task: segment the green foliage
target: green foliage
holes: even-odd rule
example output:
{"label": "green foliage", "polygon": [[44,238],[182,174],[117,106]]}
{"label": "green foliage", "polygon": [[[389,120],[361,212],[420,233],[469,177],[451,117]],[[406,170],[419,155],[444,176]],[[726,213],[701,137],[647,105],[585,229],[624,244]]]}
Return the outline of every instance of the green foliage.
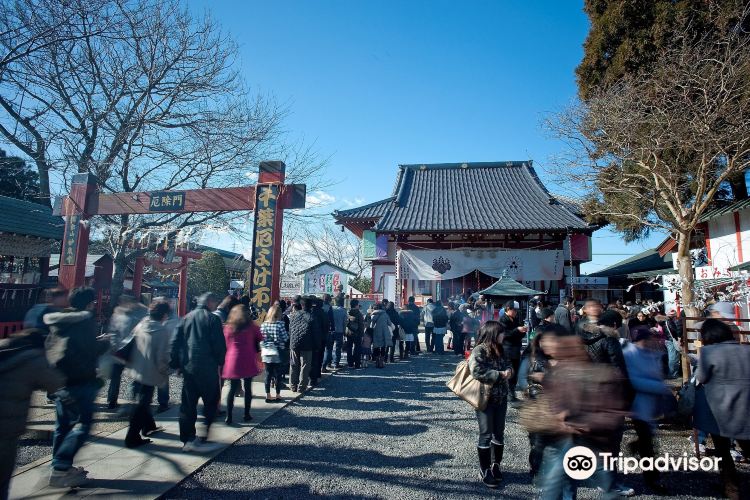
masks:
{"label": "green foliage", "polygon": [[191,297],[196,297],[206,292],[212,292],[221,297],[226,296],[230,283],[223,258],[216,252],[206,251],[200,260],[192,261],[189,266],[188,275],[188,295]]}
{"label": "green foliage", "polygon": [[372,281],[370,277],[361,276],[359,277],[350,279],[348,284],[363,293],[369,293],[371,289],[371,285]]}
{"label": "green foliage", "polygon": [[21,158],[8,156],[4,150],[0,149],[0,195],[32,202],[40,203],[38,175],[26,165],[26,164]]}
{"label": "green foliage", "polygon": [[709,1],[705,0],[585,0],[584,10],[591,21],[591,28],[584,44],[584,58],[576,70],[580,98],[587,99],[617,82],[626,75],[633,76],[650,70],[661,54],[683,42],[681,34],[687,32],[696,39],[705,36],[719,38],[736,25],[737,21],[736,13],[741,12],[742,0]]}

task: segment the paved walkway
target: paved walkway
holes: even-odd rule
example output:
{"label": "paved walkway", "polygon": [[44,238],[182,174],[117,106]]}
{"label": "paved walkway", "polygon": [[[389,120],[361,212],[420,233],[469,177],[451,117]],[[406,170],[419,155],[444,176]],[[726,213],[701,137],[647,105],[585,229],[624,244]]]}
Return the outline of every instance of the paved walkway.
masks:
{"label": "paved walkway", "polygon": [[[221,450],[210,455],[188,454],[181,452],[182,443],[178,440],[178,406],[156,416],[157,424],[165,427],[165,431],[152,437],[153,443],[134,450],[123,447],[127,427],[113,432],[101,431],[77,453],[75,465],[87,468],[91,480],[84,487],[73,490],[49,488],[48,483],[50,456],[18,469],[11,483],[10,498],[34,498],[53,499],[66,497],[157,498],[206,463]],[[228,426],[221,422],[212,426],[210,437],[212,441],[223,444],[227,447],[282,408],[281,404],[268,404],[261,398],[265,393],[262,382],[255,382],[252,387],[254,396],[252,407],[253,423]],[[35,427],[43,431],[49,424],[39,418],[49,415],[49,411],[42,408],[35,413]],[[243,398],[236,398],[235,418],[241,417],[244,407]],[[289,401],[297,395],[284,390],[281,395]],[[54,411],[51,416],[54,422]]]}

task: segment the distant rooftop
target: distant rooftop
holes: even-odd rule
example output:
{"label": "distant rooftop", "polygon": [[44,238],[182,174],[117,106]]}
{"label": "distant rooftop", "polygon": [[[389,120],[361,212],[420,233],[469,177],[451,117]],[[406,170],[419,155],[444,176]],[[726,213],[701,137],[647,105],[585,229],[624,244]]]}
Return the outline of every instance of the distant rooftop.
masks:
{"label": "distant rooftop", "polygon": [[64,220],[58,216],[53,216],[51,208],[40,204],[4,196],[0,196],[0,233],[11,233],[26,236],[31,236],[54,240],[62,240],[64,232]]}

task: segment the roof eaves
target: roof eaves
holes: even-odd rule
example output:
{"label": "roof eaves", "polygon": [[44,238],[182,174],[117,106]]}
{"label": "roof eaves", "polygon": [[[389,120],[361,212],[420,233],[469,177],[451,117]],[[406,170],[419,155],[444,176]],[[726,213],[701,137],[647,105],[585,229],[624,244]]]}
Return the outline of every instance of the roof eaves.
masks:
{"label": "roof eaves", "polygon": [[308,268],[295,273],[295,275],[299,276],[318,268],[324,265],[327,265],[352,276],[356,276],[356,273],[336,265],[326,260]]}

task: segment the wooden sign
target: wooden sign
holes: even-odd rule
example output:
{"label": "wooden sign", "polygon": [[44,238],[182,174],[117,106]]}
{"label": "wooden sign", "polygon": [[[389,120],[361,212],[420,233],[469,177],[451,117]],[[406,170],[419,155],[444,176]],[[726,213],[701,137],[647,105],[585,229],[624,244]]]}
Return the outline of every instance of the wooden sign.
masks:
{"label": "wooden sign", "polygon": [[277,214],[277,203],[279,195],[279,185],[263,185],[258,187],[256,191],[255,218],[253,237],[253,251],[251,265],[251,301],[259,311],[259,317],[263,318],[271,305],[272,295],[274,249]]}
{"label": "wooden sign", "polygon": [[67,222],[63,248],[62,250],[63,258],[62,265],[76,265],[76,260],[77,246],[79,230],[80,216],[74,215],[67,216]]}
{"label": "wooden sign", "polygon": [[149,211],[156,212],[172,212],[185,210],[185,197],[186,193],[183,191],[156,191],[149,194]]}

